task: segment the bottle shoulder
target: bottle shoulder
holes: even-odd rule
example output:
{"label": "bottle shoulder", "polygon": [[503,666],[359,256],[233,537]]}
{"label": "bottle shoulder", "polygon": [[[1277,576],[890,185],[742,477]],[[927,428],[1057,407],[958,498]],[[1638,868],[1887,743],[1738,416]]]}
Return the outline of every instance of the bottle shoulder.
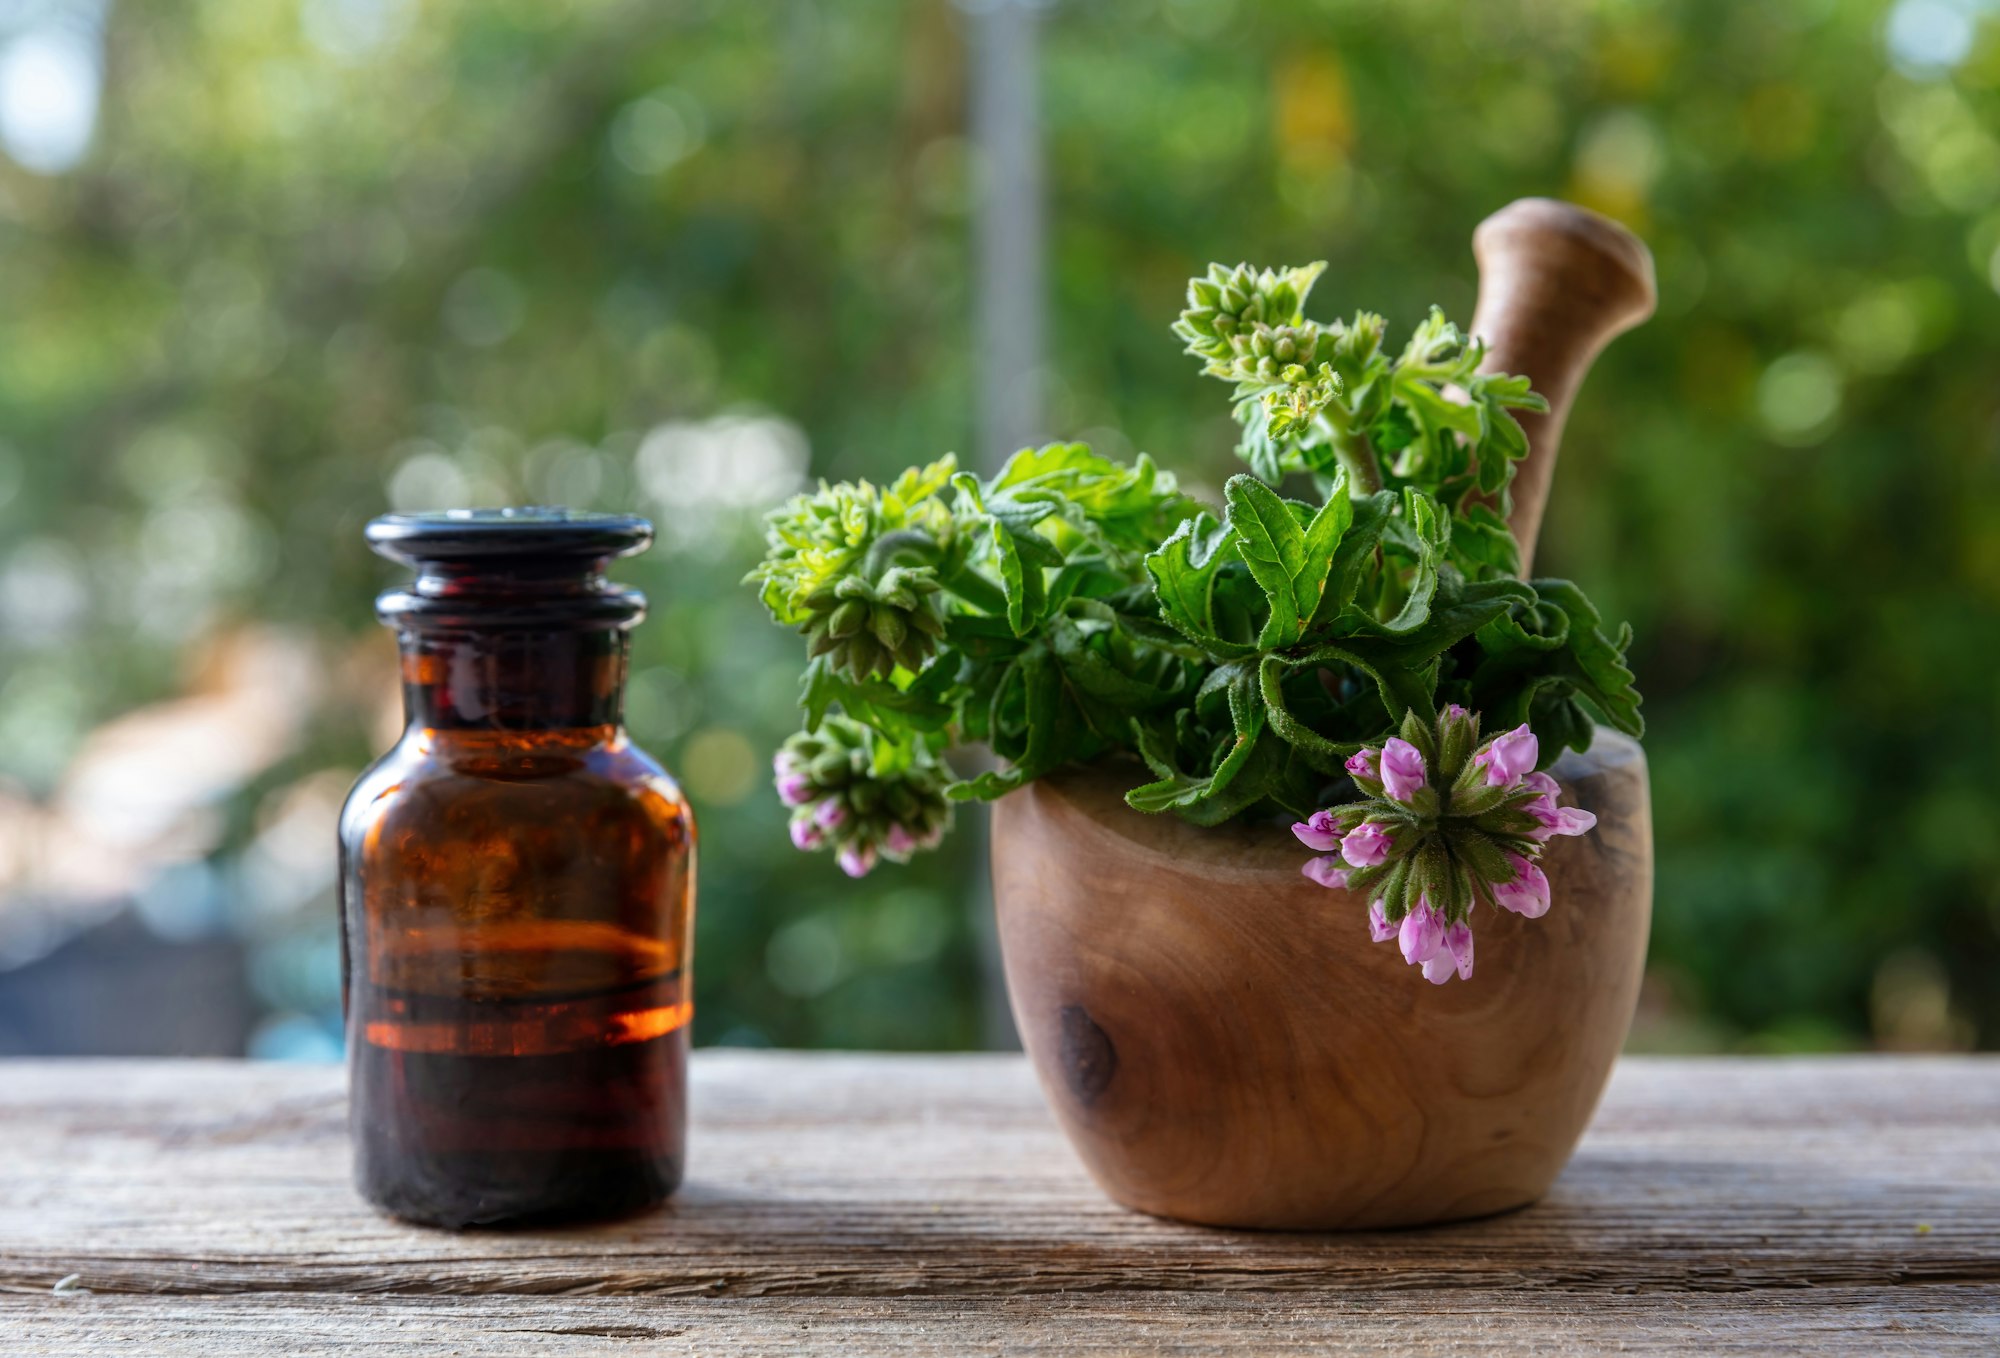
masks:
{"label": "bottle shoulder", "polygon": [[378,835],[391,823],[412,829],[420,821],[431,833],[445,835],[476,820],[482,827],[510,819],[533,825],[552,817],[587,819],[608,834],[650,830],[673,840],[692,840],[693,816],[679,785],[658,762],[619,732],[604,740],[541,739],[529,736],[413,730],[363,772],[350,792],[341,814],[341,838],[351,846]]}

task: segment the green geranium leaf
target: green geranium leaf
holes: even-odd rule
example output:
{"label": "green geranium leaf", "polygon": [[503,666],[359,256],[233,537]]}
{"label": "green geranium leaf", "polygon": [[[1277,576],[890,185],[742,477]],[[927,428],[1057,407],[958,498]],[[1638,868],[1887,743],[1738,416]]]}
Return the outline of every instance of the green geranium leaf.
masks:
{"label": "green geranium leaf", "polygon": [[1284,682],[1293,668],[1277,655],[1266,655],[1261,661],[1259,673],[1259,691],[1272,732],[1294,748],[1295,752],[1318,772],[1331,776],[1339,773],[1344,759],[1360,748],[1361,742],[1336,742],[1326,738],[1293,714],[1284,694]]}
{"label": "green geranium leaf", "polygon": [[1204,512],[1182,523],[1174,535],[1144,559],[1145,568],[1153,579],[1163,619],[1209,654],[1221,658],[1239,658],[1256,653],[1256,647],[1247,640],[1223,635],[1219,613],[1218,583],[1231,565],[1240,563],[1239,542],[1231,529]]}
{"label": "green geranium leaf", "polygon": [[1229,506],[1227,528],[1236,536],[1238,553],[1265,594],[1269,612],[1258,643],[1266,649],[1287,646],[1298,640],[1320,609],[1342,540],[1354,518],[1344,476],[1336,477],[1326,501],[1316,512],[1306,505],[1282,499],[1254,477],[1238,476],[1230,480],[1225,491]]}
{"label": "green geranium leaf", "polygon": [[1517,603],[1504,617],[1491,620],[1478,633],[1469,693],[1491,730],[1528,721],[1541,739],[1543,764],[1552,761],[1564,747],[1587,748],[1594,719],[1637,737],[1644,733],[1639,696],[1623,656],[1630,643],[1629,627],[1607,636],[1598,612],[1571,582],[1542,578],[1532,584],[1534,598]]}

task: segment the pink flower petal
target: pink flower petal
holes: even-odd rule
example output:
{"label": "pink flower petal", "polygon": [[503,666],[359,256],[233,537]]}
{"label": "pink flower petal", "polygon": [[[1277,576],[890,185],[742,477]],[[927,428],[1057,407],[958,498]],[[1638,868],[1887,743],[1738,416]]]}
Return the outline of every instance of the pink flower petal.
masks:
{"label": "pink flower petal", "polygon": [[1470,979],[1473,970],[1474,954],[1473,934],[1468,924],[1462,922],[1453,924],[1446,929],[1444,939],[1445,949],[1455,965],[1458,976],[1462,979]]}
{"label": "pink flower petal", "polygon": [[1371,822],[1363,822],[1343,838],[1340,845],[1341,854],[1348,864],[1357,868],[1377,866],[1385,860],[1392,845],[1392,837],[1378,825]]}
{"label": "pink flower petal", "polygon": [[1579,836],[1594,828],[1597,822],[1596,814],[1580,808],[1566,807],[1558,810],[1554,834],[1564,836]]}
{"label": "pink flower petal", "polygon": [[1421,964],[1434,956],[1442,945],[1444,932],[1441,922],[1426,900],[1420,900],[1419,904],[1410,910],[1401,923],[1399,934],[1400,947],[1405,960],[1412,965]]}
{"label": "pink flower petal", "polygon": [[1292,832],[1304,845],[1320,853],[1333,852],[1338,846],[1341,836],[1330,810],[1320,810],[1314,812],[1306,821],[1293,823]]}
{"label": "pink flower petal", "polygon": [[1516,781],[1534,771],[1539,756],[1538,741],[1529,726],[1524,723],[1514,729],[1494,738],[1487,748],[1488,759],[1482,761],[1487,771],[1487,785],[1497,786]]}
{"label": "pink flower petal", "polygon": [[1510,852],[1508,859],[1515,872],[1513,881],[1492,884],[1493,899],[1500,906],[1528,918],[1539,918],[1547,912],[1551,903],[1550,884],[1543,869],[1520,854]]}
{"label": "pink flower petal", "polygon": [[1380,776],[1387,794],[1394,799],[1407,802],[1426,781],[1425,763],[1421,752],[1413,745],[1399,738],[1392,738],[1385,743],[1380,760]]}
{"label": "pink flower petal", "polygon": [[1398,927],[1387,919],[1383,902],[1379,899],[1371,902],[1369,910],[1369,921],[1371,940],[1378,943],[1390,940],[1397,937]]}
{"label": "pink flower petal", "polygon": [[1347,872],[1341,865],[1342,860],[1335,854],[1327,854],[1309,860],[1302,866],[1302,875],[1324,887],[1343,890],[1347,885]]}

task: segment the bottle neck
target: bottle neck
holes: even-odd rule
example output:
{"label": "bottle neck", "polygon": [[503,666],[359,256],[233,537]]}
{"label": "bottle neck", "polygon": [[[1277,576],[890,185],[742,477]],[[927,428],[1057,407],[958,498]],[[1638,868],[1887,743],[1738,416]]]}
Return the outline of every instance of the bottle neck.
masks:
{"label": "bottle neck", "polygon": [[629,638],[621,627],[574,630],[451,630],[408,627],[399,634],[406,720],[413,727],[442,731],[541,732],[617,727],[622,721]]}

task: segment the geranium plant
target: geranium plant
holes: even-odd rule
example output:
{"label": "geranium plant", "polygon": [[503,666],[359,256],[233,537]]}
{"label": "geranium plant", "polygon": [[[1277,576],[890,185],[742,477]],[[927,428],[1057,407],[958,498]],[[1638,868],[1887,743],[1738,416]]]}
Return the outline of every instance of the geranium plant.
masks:
{"label": "geranium plant", "polygon": [[[1548,899],[1538,857],[1549,835],[1587,830],[1588,814],[1555,806],[1555,782],[1539,771],[1566,748],[1588,746],[1595,722],[1640,734],[1639,698],[1624,660],[1629,631],[1608,632],[1583,592],[1564,580],[1520,580],[1520,552],[1507,524],[1508,485],[1528,445],[1510,411],[1545,408],[1524,378],[1479,372],[1484,350],[1435,310],[1392,352],[1377,314],[1321,324],[1302,314],[1320,265],[1278,271],[1215,267],[1193,281],[1175,332],[1209,375],[1229,382],[1248,472],[1229,479],[1219,508],[1200,504],[1146,456],[1122,465],[1075,443],[1022,450],[989,479],[961,470],[950,456],[887,484],[823,485],[770,515],[767,556],[751,575],[774,618],[805,634],[804,728],[775,758],[798,846],[831,849],[854,876],[937,843],[955,800],[996,798],[1066,764],[1121,757],[1134,766],[1129,805],[1206,826],[1238,817],[1286,817],[1319,857],[1304,864],[1307,875],[1370,900],[1371,928],[1437,981],[1471,973],[1470,913],[1479,901],[1536,915]],[[1001,766],[960,779],[944,763],[948,748],[986,744]]]}

